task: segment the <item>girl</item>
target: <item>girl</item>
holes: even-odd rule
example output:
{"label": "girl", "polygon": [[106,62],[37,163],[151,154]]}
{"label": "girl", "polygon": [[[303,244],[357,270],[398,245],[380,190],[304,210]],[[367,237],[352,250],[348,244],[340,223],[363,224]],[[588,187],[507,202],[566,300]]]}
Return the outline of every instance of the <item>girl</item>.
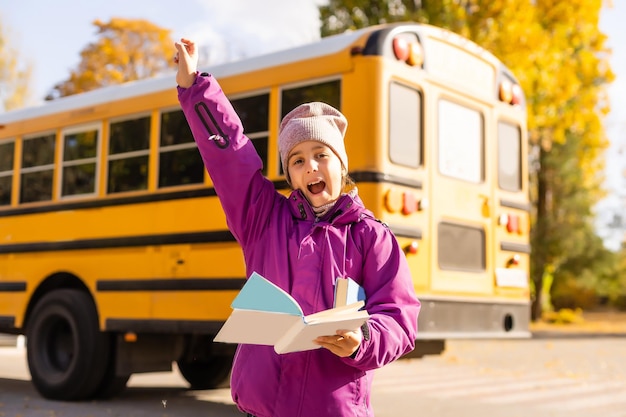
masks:
{"label": "girl", "polygon": [[257,272],[291,294],[301,306],[305,315],[333,307],[334,285],[338,277],[350,277],[364,288],[370,320],[358,331],[337,330],[336,334],[315,339],[322,349],[278,355],[271,346],[239,344],[231,376],[231,395],[241,411],[257,417],[313,417],[374,416],[370,401],[373,371],[414,349],[420,304],[416,297],[406,259],[391,231],[365,208],[348,176],[348,159],[344,145],[347,121],[339,111],[324,103],[307,103],[297,107],[282,119],[278,140],[280,156],[286,178],[293,190],[288,198],[276,191],[272,182],[262,176],[262,162],[251,142],[244,134],[241,121],[215,79],[209,74],[197,72],[198,52],[196,45],[186,38],[176,43],[178,97],[225,213],[228,225],[243,250],[247,275]]}

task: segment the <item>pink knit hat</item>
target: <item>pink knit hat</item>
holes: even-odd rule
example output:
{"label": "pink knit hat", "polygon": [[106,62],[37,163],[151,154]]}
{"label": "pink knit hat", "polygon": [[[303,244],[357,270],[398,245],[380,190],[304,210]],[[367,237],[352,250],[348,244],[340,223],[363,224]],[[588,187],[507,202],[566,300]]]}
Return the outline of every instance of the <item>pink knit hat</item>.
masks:
{"label": "pink knit hat", "polygon": [[328,104],[320,102],[312,102],[300,105],[287,114],[282,120],[279,131],[278,145],[283,169],[287,180],[290,184],[287,166],[290,153],[295,146],[302,142],[312,140],[320,142],[330,147],[339,158],[346,172],[348,168],[348,159],[344,144],[344,138],[347,125],[347,120],[343,114]]}

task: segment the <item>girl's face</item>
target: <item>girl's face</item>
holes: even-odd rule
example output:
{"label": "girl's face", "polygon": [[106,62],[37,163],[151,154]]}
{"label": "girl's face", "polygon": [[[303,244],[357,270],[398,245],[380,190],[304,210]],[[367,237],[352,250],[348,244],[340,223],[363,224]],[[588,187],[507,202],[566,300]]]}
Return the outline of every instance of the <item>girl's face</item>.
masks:
{"label": "girl's face", "polygon": [[342,168],[341,161],[331,148],[317,141],[312,140],[299,143],[293,148],[288,159],[288,170],[293,188],[301,191],[313,207],[319,207],[335,200],[340,196],[342,187]]}

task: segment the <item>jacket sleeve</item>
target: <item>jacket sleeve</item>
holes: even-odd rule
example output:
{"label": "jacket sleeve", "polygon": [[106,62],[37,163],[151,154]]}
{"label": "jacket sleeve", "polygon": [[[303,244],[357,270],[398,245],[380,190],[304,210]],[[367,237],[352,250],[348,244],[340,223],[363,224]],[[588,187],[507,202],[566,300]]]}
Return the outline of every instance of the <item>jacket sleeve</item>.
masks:
{"label": "jacket sleeve", "polygon": [[[262,227],[261,221],[267,221],[273,205],[278,195],[273,185],[262,173],[262,162],[252,143],[246,136],[240,119],[215,78],[211,75],[204,73],[197,76],[193,85],[186,89],[178,86],[178,98],[216,192],[224,210],[229,229],[244,248],[251,240],[256,238]],[[249,222],[254,218],[258,222]]]}
{"label": "jacket sleeve", "polygon": [[342,358],[344,362],[364,371],[379,368],[399,358],[414,349],[418,326],[417,322],[421,305],[416,295],[408,264],[404,254],[393,234],[387,227],[379,223],[371,224],[362,230],[363,252],[362,284],[366,295],[366,308],[370,315],[367,325],[370,339],[365,336],[355,358]]}

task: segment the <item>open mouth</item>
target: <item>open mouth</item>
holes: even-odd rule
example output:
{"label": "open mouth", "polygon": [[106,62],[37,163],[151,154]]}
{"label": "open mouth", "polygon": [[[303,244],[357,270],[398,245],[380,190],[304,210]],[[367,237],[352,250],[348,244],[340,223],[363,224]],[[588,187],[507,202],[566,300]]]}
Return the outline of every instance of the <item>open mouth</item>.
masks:
{"label": "open mouth", "polygon": [[324,190],[326,186],[325,182],[320,180],[321,181],[314,182],[307,185],[307,188],[311,194],[318,194],[324,191]]}

